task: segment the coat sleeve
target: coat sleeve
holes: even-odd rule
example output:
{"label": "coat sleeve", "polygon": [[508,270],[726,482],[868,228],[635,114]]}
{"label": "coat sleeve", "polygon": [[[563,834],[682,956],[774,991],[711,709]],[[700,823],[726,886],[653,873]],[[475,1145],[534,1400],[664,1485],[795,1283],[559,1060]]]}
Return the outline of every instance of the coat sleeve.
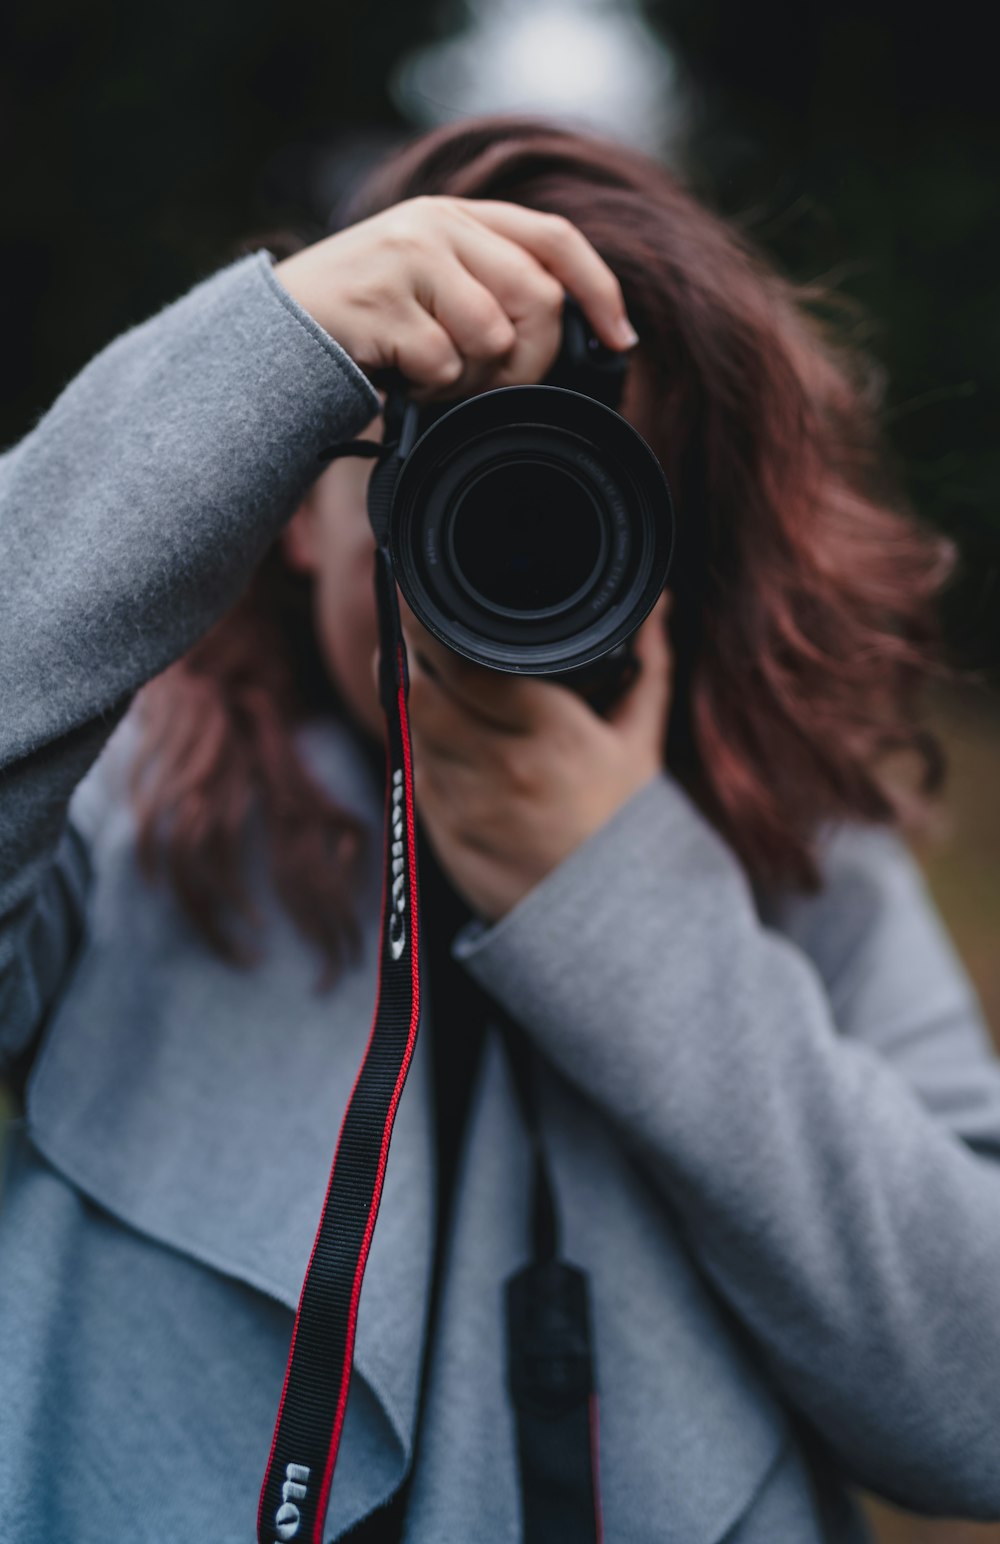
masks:
{"label": "coat sleeve", "polygon": [[741,865],[667,772],[658,774],[496,923],[470,922],[453,939],[452,954],[526,1028],[549,1061],[607,1116],[667,1201],[706,1277],[750,1331],[776,1384],[826,1440],[854,1481],[912,1511],[1000,1519],[1000,1066],[970,988],[904,845],[888,831],[847,827],[827,842],[825,889],[764,926]]}
{"label": "coat sleeve", "polygon": [[74,791],[97,761],[139,687],[180,657],[239,597],[264,553],[321,469],[317,454],[328,441],[352,435],[381,411],[378,393],[351,358],[285,290],[273,272],[271,253],[259,252],[230,264],[106,347],[75,377],[29,433],[0,458],[0,1044],[0,1068],[29,1049],[80,940],[90,879],[89,842],[95,800],[81,798],[68,813]]}

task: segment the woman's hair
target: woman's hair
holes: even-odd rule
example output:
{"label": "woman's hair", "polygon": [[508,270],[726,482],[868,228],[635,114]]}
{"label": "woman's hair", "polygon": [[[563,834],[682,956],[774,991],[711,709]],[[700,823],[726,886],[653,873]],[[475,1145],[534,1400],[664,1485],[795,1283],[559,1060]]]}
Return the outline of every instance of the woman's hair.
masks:
{"label": "woman's hair", "polygon": [[[880,371],[834,335],[829,296],[786,279],[734,226],[711,213],[657,160],[613,140],[542,117],[501,114],[464,119],[421,135],[386,156],[353,191],[341,218],[346,225],[420,193],[498,199],[564,215],[579,227],[619,279],[651,390],[643,431],[669,477],[679,522],[669,625],[676,668],[664,761],[736,852],[757,886],[817,887],[817,836],[828,821],[910,822],[941,781],[941,755],[919,720],[919,688],[938,666],[935,597],[954,560],[950,543],[918,526],[894,481],[879,430]],[[350,895],[367,830],[310,779],[296,757],[291,736],[297,722],[341,707],[319,658],[311,620],[310,579],[286,569],[275,542],[239,603],[197,645],[140,693],[145,730],[134,782],[145,872],[154,873],[154,828],[172,816],[164,847],[176,893],[216,950],[235,960],[251,959],[222,926],[227,905],[250,918],[240,879],[242,840],[252,792],[260,798],[276,888],[297,923],[322,948],[332,985],[346,945],[358,942]],[[914,751],[921,778],[908,794],[883,775],[888,756]]]}

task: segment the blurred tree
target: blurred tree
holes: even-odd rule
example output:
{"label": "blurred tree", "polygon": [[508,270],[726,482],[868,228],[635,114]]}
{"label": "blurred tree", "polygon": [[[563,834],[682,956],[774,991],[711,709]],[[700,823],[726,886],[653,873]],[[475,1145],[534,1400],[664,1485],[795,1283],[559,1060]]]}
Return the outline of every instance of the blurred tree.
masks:
{"label": "blurred tree", "polygon": [[995,169],[1000,159],[1000,127],[989,28],[983,11],[963,3],[942,12],[872,0],[828,6],[786,6],[771,0],[749,8],[728,0],[648,0],[648,13],[674,40],[694,81],[696,110],[685,158],[694,182],[716,206],[739,218],[794,277],[826,280],[860,303],[867,318],[855,332],[889,372],[885,424],[917,510],[958,537],[966,569],[947,606],[950,635],[960,658],[995,672],[1000,664],[1000,390],[1000,294],[995,277],[1000,251],[1000,206],[995,195]]}

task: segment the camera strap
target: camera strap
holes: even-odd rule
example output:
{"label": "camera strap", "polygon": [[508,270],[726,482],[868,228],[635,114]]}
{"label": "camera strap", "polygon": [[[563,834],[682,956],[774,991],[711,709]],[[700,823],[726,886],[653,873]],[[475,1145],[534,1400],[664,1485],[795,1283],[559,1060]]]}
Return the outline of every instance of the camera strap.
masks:
{"label": "camera strap", "polygon": [[415,1045],[420,1012],[417,885],[412,767],[406,700],[408,685],[405,653],[388,550],[376,549],[375,578],[380,624],[380,695],[386,718],[386,784],[379,970],[375,1009],[368,1043],[342,1120],[317,1233],[300,1294],[273,1439],[259,1501],[257,1525],[258,1544],[321,1544],[329,1494],[341,1438],[352,1367],[360,1293],[379,1207],[393,1125]]}
{"label": "camera strap", "polygon": [[585,1272],[559,1256],[559,1217],[543,1143],[537,1104],[537,1056],[520,1026],[499,1006],[495,1014],[532,1151],[532,1260],[506,1280],[508,1384],[516,1419],[523,1525],[522,1544],[601,1544],[603,1534],[598,1455],[598,1403],[592,1355],[588,1280]]}
{"label": "camera strap", "polygon": [[[342,1120],[314,1244],[300,1293],[277,1418],[258,1506],[257,1544],[321,1544],[348,1397],[361,1288],[381,1198],[392,1129],[416,1042],[420,1015],[419,928],[416,821],[407,701],[409,678],[388,536],[388,511],[400,461],[396,445],[358,439],[329,447],[323,459],[346,453],[376,456],[368,498],[375,540],[375,588],[380,646],[379,695],[386,722],[386,776],[378,986],[368,1043]],[[597,1477],[596,1408],[590,1351],[585,1274],[557,1258],[557,1217],[539,1133],[529,1052],[517,1025],[497,1008],[534,1156],[533,1261],[506,1282],[509,1384],[516,1414],[525,1544],[598,1544],[602,1536]]]}

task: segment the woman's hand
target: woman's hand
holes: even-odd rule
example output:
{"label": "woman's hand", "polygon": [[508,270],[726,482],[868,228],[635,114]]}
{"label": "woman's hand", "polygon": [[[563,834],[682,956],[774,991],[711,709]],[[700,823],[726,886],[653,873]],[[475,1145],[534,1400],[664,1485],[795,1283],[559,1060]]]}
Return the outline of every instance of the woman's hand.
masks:
{"label": "woman's hand", "polygon": [[629,323],[619,281],[580,230],[564,217],[501,201],[427,195],[406,200],[325,238],[275,265],[275,277],[365,371],[394,366],[411,384],[411,395],[419,402],[470,395],[503,386],[536,383],[544,379],[558,355],[562,333],[562,311],[566,290],[579,302],[602,342],[621,350],[639,341]]}
{"label": "woman's hand", "polygon": [[[488,670],[458,657],[424,629],[401,596],[400,604],[410,672],[409,709],[417,812],[436,857],[459,893],[484,920],[497,921],[663,767],[671,682],[671,656],[666,630],[670,593],[664,592],[636,635],[635,647],[642,666],[634,683],[603,719],[575,691],[550,681]],[[377,681],[378,649],[372,659]]]}

